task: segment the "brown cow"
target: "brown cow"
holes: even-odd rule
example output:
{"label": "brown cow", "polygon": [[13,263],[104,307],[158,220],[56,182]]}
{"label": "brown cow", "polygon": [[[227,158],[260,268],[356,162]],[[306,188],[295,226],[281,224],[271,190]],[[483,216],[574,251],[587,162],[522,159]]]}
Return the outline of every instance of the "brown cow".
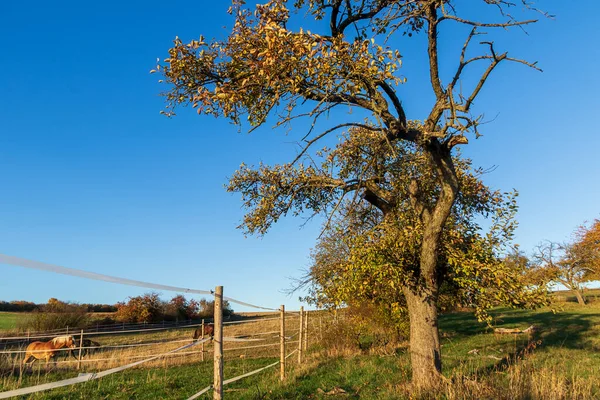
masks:
{"label": "brown cow", "polygon": [[[204,325],[204,336],[206,336],[213,337],[214,333],[214,325],[211,323]],[[198,339],[202,337],[202,328],[200,327],[194,331],[193,338],[194,340]]]}

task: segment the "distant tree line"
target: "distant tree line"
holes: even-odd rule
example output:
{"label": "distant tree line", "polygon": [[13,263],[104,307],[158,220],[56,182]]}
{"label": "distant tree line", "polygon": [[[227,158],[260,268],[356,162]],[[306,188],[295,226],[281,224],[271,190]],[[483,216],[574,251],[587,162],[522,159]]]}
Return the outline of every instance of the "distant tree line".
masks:
{"label": "distant tree line", "polygon": [[[51,310],[56,309],[58,303],[73,305],[75,303],[63,302],[52,297],[47,303],[36,303],[22,300],[6,301],[0,301],[0,311],[5,312],[26,312],[39,311],[56,312]],[[83,304],[79,304],[76,306],[83,308],[87,312],[117,312],[117,305],[88,303]]]}
{"label": "distant tree line", "polygon": [[[37,312],[49,314],[59,314],[74,313],[78,314],[97,313],[115,313],[112,319],[122,322],[150,322],[166,320],[184,320],[206,318],[212,318],[214,311],[214,301],[205,299],[186,299],[183,295],[178,295],[167,301],[161,299],[158,293],[147,293],[140,296],[130,297],[125,301],[113,305],[107,304],[83,303],[83,304],[62,301],[55,298],[50,298],[47,303],[37,303],[21,300],[9,301],[0,301],[0,311],[9,312]],[[228,302],[224,300],[224,315],[229,316],[233,314],[233,310]]]}

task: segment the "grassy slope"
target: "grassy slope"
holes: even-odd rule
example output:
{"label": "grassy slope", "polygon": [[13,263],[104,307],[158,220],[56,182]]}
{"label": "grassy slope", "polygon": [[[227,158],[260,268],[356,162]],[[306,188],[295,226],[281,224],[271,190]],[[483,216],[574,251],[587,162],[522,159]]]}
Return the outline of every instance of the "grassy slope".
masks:
{"label": "grassy slope", "polygon": [[[564,309],[555,315],[550,309],[527,311],[500,309],[494,313],[496,326],[525,328],[532,324],[539,328],[538,333],[529,339],[526,335],[496,335],[484,325],[480,324],[469,313],[459,313],[443,316],[440,323],[443,345],[444,375],[450,379],[455,389],[449,391],[445,396],[463,398],[521,398],[525,399],[568,398],[600,398],[600,305],[594,304],[582,308],[571,304],[564,304]],[[338,398],[384,399],[407,398],[411,391],[406,384],[409,378],[408,356],[405,352],[391,357],[359,356],[322,360],[316,369],[300,375],[294,382],[294,386],[281,387],[265,398],[337,398],[319,391],[328,392],[336,388],[343,388],[348,393]],[[468,354],[472,350],[477,349],[477,354]],[[529,351],[522,353],[529,344]]]}
{"label": "grassy slope", "polygon": [[[497,326],[527,328],[531,323],[539,327],[539,333],[529,340],[525,335],[495,335],[466,312],[443,316],[440,325],[443,337],[444,374],[453,381],[459,398],[600,398],[600,305],[594,304],[583,307],[565,303],[563,312],[554,315],[548,308],[535,311],[496,310],[494,316]],[[338,398],[383,399],[407,398],[409,391],[407,384],[410,375],[407,352],[400,351],[397,355],[382,357],[365,355],[324,359],[314,358],[297,371],[293,360],[288,381],[284,386],[278,382],[277,367],[227,386],[229,399],[334,399]],[[211,383],[212,367],[210,362],[189,365],[177,365],[164,368],[130,370],[98,381],[56,390],[32,397],[56,399],[64,398],[159,399],[184,398]],[[229,378],[270,363],[273,359],[253,359],[225,362],[225,377]],[[23,386],[36,384],[37,375],[26,376]],[[53,374],[50,380],[74,376],[75,372]],[[342,388],[347,394],[335,395],[324,394],[336,388]],[[536,344],[535,348],[523,356],[521,351],[530,343]],[[468,354],[476,348],[478,354]]]}

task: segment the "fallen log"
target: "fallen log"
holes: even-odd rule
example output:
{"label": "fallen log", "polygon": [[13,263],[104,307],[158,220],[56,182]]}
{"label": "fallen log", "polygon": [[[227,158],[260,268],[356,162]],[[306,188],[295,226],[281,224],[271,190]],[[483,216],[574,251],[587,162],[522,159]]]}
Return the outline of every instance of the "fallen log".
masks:
{"label": "fallen log", "polygon": [[536,330],[535,329],[534,325],[532,325],[526,329],[512,328],[496,328],[494,329],[494,333],[499,334],[527,334],[532,333]]}

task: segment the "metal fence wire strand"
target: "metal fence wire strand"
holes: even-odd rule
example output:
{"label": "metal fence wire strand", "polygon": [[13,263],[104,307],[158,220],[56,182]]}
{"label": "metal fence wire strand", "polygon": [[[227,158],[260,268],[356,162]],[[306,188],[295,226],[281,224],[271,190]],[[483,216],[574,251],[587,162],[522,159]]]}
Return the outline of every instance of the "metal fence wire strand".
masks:
{"label": "metal fence wire strand", "polygon": [[[212,336],[199,340],[187,339],[85,347],[81,346],[72,348],[57,349],[57,351],[79,351],[79,360],[71,360],[57,361],[51,364],[85,362],[89,363],[112,362],[140,358],[144,359],[94,373],[81,373],[78,377],[12,390],[0,392],[0,399],[26,395],[97,379],[113,374],[162,358],[173,356],[184,356],[190,354],[207,353],[204,349],[204,344],[201,351],[183,351],[191,347],[211,341]],[[173,292],[216,296],[215,291],[180,287],[111,276],[7,255],[0,254],[0,264],[5,264],[82,278],[119,284]],[[104,336],[165,331],[180,329],[197,328],[199,324],[193,324],[189,320],[189,325],[177,323],[174,325],[158,327],[154,324],[128,324],[126,330],[126,325],[110,324],[101,326],[109,331],[100,330],[100,324],[80,332],[72,332],[71,336],[75,338],[86,336]],[[280,343],[269,343],[237,347],[229,347],[224,350],[229,351],[264,348],[299,343],[299,340],[291,341],[299,334],[292,331],[288,337],[279,337],[281,333],[276,331],[241,334],[221,338],[223,342],[259,342],[280,338]],[[129,355],[125,352],[107,352],[105,358],[81,359],[81,350],[133,348],[148,346],[161,346],[192,341],[181,346],[159,354]],[[0,339],[0,344],[7,348],[18,340],[46,339],[58,336],[68,335],[70,331],[61,329],[44,332],[28,332],[28,336],[13,336]],[[223,381],[224,386],[278,365],[298,351],[296,349],[286,356],[282,354],[280,360],[265,366]],[[219,326],[233,325],[280,320],[279,316],[272,316],[266,313],[265,318],[258,317],[239,321],[228,321]],[[228,297],[222,297],[223,300],[251,308],[279,312],[279,308],[265,307]],[[188,398],[195,399],[212,389],[214,385],[210,385]],[[300,317],[299,311],[287,311],[285,314],[288,320]],[[17,354],[26,353],[26,349],[25,350],[0,351],[0,354]],[[276,333],[280,333],[272,337],[265,337]],[[2,340],[13,341],[3,343]]]}

